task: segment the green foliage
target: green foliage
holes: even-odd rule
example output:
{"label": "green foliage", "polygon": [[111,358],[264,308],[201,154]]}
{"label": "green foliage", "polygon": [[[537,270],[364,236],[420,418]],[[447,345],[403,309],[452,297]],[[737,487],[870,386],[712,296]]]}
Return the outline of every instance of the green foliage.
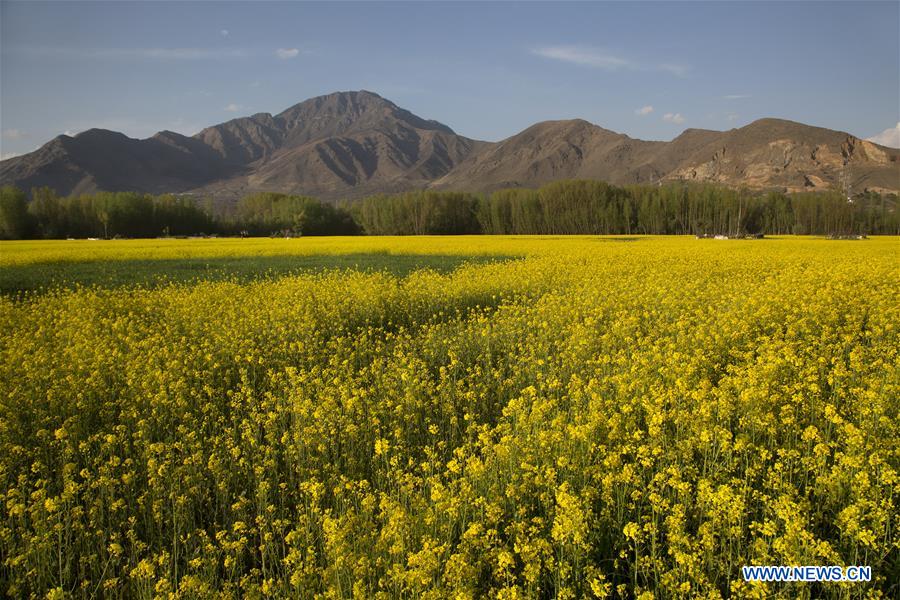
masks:
{"label": "green foliage", "polygon": [[519,189],[499,190],[482,201],[479,212],[479,220],[485,233],[506,234],[594,234],[633,233],[633,218],[628,192],[624,189],[593,180],[556,181],[537,190]]}
{"label": "green foliage", "polygon": [[537,189],[505,188],[483,196],[454,192],[414,192],[397,195],[376,195],[350,204],[350,209],[366,233],[373,235],[411,235],[461,233],[556,235],[565,234],[741,234],[750,233],[783,234],[900,234],[896,195],[861,194],[851,203],[841,194],[830,192],[787,194],[780,192],[760,193],[701,183],[672,183],[658,186],[636,185],[621,187],[594,180],[565,180],[551,183]]}
{"label": "green foliage", "polygon": [[190,200],[170,195],[155,196],[131,192],[100,192],[96,194],[67,197],[60,197],[50,188],[45,187],[32,190],[32,198],[27,210],[36,225],[34,233],[43,238],[83,237],[154,237],[162,235],[184,235],[215,231],[217,226],[212,217]]}
{"label": "green foliage", "polygon": [[481,233],[481,228],[476,215],[479,199],[472,194],[457,192],[428,192],[420,191],[391,196],[379,195],[366,198],[353,206],[353,212],[366,233],[372,235],[409,235]]}
{"label": "green foliage", "polygon": [[213,213],[211,200],[200,201],[171,195],[155,196],[131,192],[101,193],[60,199],[50,188],[34,188],[26,215],[22,210],[24,196],[13,188],[4,188],[0,217],[0,237],[149,237],[211,233],[262,235],[359,235],[522,234],[740,234],[749,233],[819,235],[836,234],[900,234],[897,194],[881,195],[869,192],[855,196],[852,202],[838,192],[781,193],[737,190],[706,183],[616,186],[593,180],[566,180],[554,182],[537,189],[502,189],[486,195],[457,192],[417,191],[394,195],[378,195],[334,205],[305,196],[265,192],[243,197],[229,216]]}
{"label": "green foliage", "polygon": [[231,228],[238,228],[254,235],[266,235],[276,232],[281,232],[299,235],[354,235],[359,232],[359,228],[351,216],[345,211],[307,196],[296,196],[277,193],[263,192],[244,197],[239,203],[237,209],[237,220],[231,224]]}
{"label": "green foliage", "polygon": [[0,187],[0,239],[20,239],[29,236],[31,229],[31,218],[28,212],[28,205],[26,195],[19,190],[11,186]]}

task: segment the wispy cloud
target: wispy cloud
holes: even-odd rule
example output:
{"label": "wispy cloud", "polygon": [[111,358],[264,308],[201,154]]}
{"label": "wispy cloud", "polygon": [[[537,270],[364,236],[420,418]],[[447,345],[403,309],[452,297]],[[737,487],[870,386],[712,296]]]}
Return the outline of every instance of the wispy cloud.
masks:
{"label": "wispy cloud", "polygon": [[596,48],[581,46],[546,46],[534,49],[532,53],[543,57],[584,66],[612,70],[634,66],[629,61]]}
{"label": "wispy cloud", "polygon": [[224,37],[228,37],[230,33],[231,32],[227,29],[222,29],[220,32],[221,36]]}
{"label": "wispy cloud", "polygon": [[225,106],[223,110],[227,112],[237,112],[243,109],[244,108],[242,105],[234,103],[230,103],[226,106]]}
{"label": "wispy cloud", "polygon": [[200,89],[189,89],[184,91],[184,96],[191,98],[208,98],[213,96],[214,94],[208,90]]}
{"label": "wispy cloud", "polygon": [[18,140],[28,136],[27,134],[21,130],[17,129],[6,129],[2,131],[2,138],[10,140]]}
{"label": "wispy cloud", "polygon": [[869,141],[877,143],[881,145],[896,148],[900,148],[900,122],[898,122],[896,126],[891,128],[886,129],[880,133],[867,139]]}
{"label": "wispy cloud", "polygon": [[16,157],[21,155],[21,153],[17,152],[3,152],[5,153],[0,153],[0,160],[5,160]]}
{"label": "wispy cloud", "polygon": [[691,68],[682,64],[669,63],[653,64],[636,61],[626,57],[617,55],[597,47],[578,45],[554,45],[552,46],[543,46],[532,49],[532,54],[542,57],[587,67],[603,69],[608,71],[625,70],[650,71],[665,72],[680,77],[685,77]]}
{"label": "wispy cloud", "polygon": [[669,122],[677,124],[681,124],[685,122],[685,118],[679,113],[667,113],[663,115],[663,120]]}
{"label": "wispy cloud", "polygon": [[133,50],[127,49],[113,51],[113,55],[118,54],[124,57],[134,56],[144,58],[148,58],[166,60],[216,60],[234,58],[243,58],[249,55],[245,50],[235,49],[180,48],[149,48]]}
{"label": "wispy cloud", "polygon": [[641,116],[646,116],[654,111],[654,107],[650,105],[646,105],[634,111],[636,115]]}
{"label": "wispy cloud", "polygon": [[677,77],[685,77],[688,73],[690,71],[690,67],[684,65],[669,63],[664,63],[657,66],[657,69],[671,74]]}
{"label": "wispy cloud", "polygon": [[733,94],[729,95],[726,95],[722,97],[727,100],[731,100],[746,99],[751,97],[750,95],[740,94]]}
{"label": "wispy cloud", "polygon": [[[149,60],[172,61],[196,61],[229,60],[273,56],[283,60],[292,59],[301,55],[314,54],[314,50],[305,48],[279,48],[274,50],[235,48],[166,47],[122,48],[91,48],[52,46],[22,46],[14,48],[13,52],[20,53],[31,56],[56,59],[97,60]],[[220,33],[224,39],[230,37],[230,31],[222,29]]]}
{"label": "wispy cloud", "polygon": [[280,48],[275,51],[275,54],[278,58],[283,60],[295,58],[300,54],[300,50],[297,48]]}
{"label": "wispy cloud", "polygon": [[80,48],[49,46],[26,46],[15,50],[34,56],[61,59],[90,59],[127,60],[143,59],[175,61],[184,60],[191,61],[236,59],[251,56],[247,50],[235,48],[166,47],[134,48]]}

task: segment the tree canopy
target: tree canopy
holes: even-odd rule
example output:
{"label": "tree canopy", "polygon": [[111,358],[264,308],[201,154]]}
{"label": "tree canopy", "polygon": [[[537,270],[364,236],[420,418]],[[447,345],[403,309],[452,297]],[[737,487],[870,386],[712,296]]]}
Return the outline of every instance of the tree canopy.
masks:
{"label": "tree canopy", "polygon": [[566,180],[550,183],[538,189],[501,189],[488,194],[457,192],[417,191],[391,195],[379,195],[331,204],[306,196],[266,192],[247,195],[228,211],[215,212],[212,201],[199,201],[191,197],[120,192],[61,197],[49,188],[34,188],[29,196],[12,186],[0,188],[0,235],[3,239],[82,237],[148,237],[208,234],[245,235],[356,235],[507,234],[746,234],[750,233],[824,235],[831,234],[900,234],[897,194],[861,193],[850,201],[839,192],[782,193],[734,189],[712,184],[675,182],[662,185],[617,186],[594,180]]}

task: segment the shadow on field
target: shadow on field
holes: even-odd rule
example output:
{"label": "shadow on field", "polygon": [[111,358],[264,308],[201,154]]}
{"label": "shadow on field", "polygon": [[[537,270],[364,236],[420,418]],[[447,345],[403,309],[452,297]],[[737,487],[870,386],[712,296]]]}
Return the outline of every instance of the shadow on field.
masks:
{"label": "shadow on field", "polygon": [[156,286],[167,283],[184,283],[200,281],[232,280],[243,281],[328,270],[380,271],[403,277],[416,270],[429,269],[440,272],[449,272],[465,264],[484,264],[522,258],[518,256],[494,255],[392,254],[375,252],[337,255],[295,255],[144,260],[70,262],[66,261],[4,267],[0,272],[0,294],[7,295],[76,286],[123,287],[139,285]]}

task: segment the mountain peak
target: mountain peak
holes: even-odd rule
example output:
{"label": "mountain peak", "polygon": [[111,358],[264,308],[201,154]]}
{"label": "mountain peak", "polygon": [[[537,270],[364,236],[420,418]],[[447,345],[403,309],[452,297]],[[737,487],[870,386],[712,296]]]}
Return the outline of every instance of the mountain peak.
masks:
{"label": "mountain peak", "polygon": [[752,132],[762,132],[763,134],[780,135],[797,135],[808,136],[812,135],[821,138],[852,137],[850,133],[804,124],[799,122],[786,119],[766,117],[758,119],[743,127],[737,129],[736,131]]}
{"label": "mountain peak", "polygon": [[337,92],[312,98],[299,103],[278,114],[275,118],[283,120],[286,130],[292,130],[287,138],[293,143],[304,143],[317,137],[324,137],[368,129],[394,130],[399,126],[407,126],[415,129],[439,131],[453,135],[452,129],[436,121],[423,119],[375,93],[366,90]]}
{"label": "mountain peak", "polygon": [[97,191],[137,190],[154,193],[187,191],[227,201],[255,191],[272,191],[338,198],[430,188],[481,191],[513,186],[534,186],[564,178],[600,179],[615,184],[647,183],[667,179],[717,182],[726,185],[799,190],[834,185],[844,172],[855,189],[897,190],[900,179],[900,151],[876,146],[843,133],[782,119],[766,118],[726,132],[690,128],[670,142],[638,140],[580,119],[542,121],[498,143],[479,142],[460,136],[439,122],[422,118],[370,90],[336,92],[311,98],[274,115],[263,112],[236,118],[207,128],[191,138],[165,130],[146,140],[131,139],[120,133],[92,128],[73,137],[59,136],[32,153],[2,161],[0,171],[1,182],[27,189],[47,185],[64,194]]}
{"label": "mountain peak", "polygon": [[126,140],[131,139],[123,133],[101,128],[91,128],[78,133],[72,138],[83,141],[89,140],[92,141],[115,140]]}

